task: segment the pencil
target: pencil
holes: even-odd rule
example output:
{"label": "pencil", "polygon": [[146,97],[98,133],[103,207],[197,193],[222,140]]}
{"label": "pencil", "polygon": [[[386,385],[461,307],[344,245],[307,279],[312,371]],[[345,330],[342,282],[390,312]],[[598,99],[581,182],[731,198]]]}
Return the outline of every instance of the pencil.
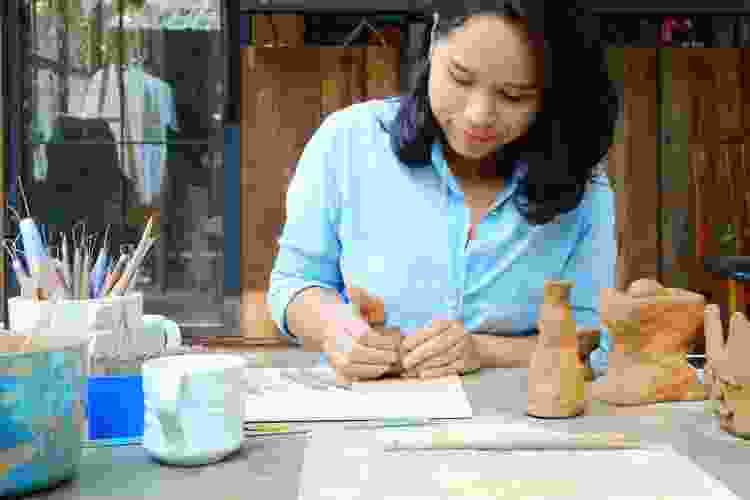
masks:
{"label": "pencil", "polygon": [[128,254],[122,253],[118,259],[112,270],[108,275],[102,288],[100,292],[100,296],[106,296],[110,292],[112,288],[117,282],[121,276],[126,264],[128,260]]}

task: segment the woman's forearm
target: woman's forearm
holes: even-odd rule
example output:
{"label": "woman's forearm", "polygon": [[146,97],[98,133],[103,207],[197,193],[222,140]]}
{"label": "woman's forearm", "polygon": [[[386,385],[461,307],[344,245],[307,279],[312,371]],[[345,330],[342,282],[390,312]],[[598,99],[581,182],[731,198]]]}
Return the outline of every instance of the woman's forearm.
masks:
{"label": "woman's forearm", "polygon": [[537,335],[513,337],[509,336],[498,336],[486,334],[471,334],[480,358],[482,368],[507,368],[528,367],[533,352],[537,343]]}
{"label": "woman's forearm", "polygon": [[307,351],[322,351],[325,331],[329,324],[329,320],[322,312],[329,305],[343,302],[338,293],[332,290],[318,287],[310,287],[297,294],[287,307],[287,328],[290,334],[302,340]]}

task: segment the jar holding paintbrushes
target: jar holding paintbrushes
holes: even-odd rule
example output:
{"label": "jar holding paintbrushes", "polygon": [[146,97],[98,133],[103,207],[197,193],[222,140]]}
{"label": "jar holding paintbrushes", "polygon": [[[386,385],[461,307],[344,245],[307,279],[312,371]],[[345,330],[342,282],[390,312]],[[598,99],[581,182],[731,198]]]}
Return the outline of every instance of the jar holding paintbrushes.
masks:
{"label": "jar holding paintbrushes", "polygon": [[22,294],[8,301],[11,329],[22,332],[32,332],[47,329],[63,332],[89,332],[96,337],[96,356],[116,360],[133,361],[162,353],[165,347],[163,338],[145,335],[143,325],[143,295],[134,291],[139,270],[156,239],[152,236],[153,220],[149,219],[138,246],[122,252],[116,259],[109,256],[109,231],[105,231],[98,251],[86,233],[84,224],[79,232],[74,231],[70,242],[65,234],[61,235],[59,247],[47,248],[31,216],[18,221],[24,250],[22,255],[7,248],[11,254],[11,262],[22,288]]}

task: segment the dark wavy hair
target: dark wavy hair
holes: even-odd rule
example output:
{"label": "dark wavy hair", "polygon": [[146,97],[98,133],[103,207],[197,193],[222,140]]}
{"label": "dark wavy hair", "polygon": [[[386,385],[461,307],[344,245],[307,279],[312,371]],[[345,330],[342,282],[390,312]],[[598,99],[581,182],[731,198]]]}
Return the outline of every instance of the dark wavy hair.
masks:
{"label": "dark wavy hair", "polygon": [[[548,1],[538,0],[447,0],[435,2],[434,10],[440,14],[435,36],[438,40],[464,24],[469,17],[482,14],[499,15],[523,22],[528,32],[531,43],[536,45],[542,58],[539,62],[543,77],[542,104],[540,112],[536,114],[526,134],[497,150],[497,173],[508,181],[521,162],[528,166],[528,173],[521,178],[512,201],[530,225],[546,224],[558,215],[575,209],[580,203],[588,183],[600,173],[597,168],[610,148],[620,107],[618,93],[608,74],[605,48],[600,40],[597,21],[590,13],[563,0]],[[380,123],[391,136],[392,148],[399,159],[409,167],[424,167],[430,165],[432,144],[437,138],[447,145],[444,133],[432,114],[428,96],[429,64],[429,37],[425,36],[423,56],[416,69],[411,89],[401,98],[397,115],[391,123]]]}

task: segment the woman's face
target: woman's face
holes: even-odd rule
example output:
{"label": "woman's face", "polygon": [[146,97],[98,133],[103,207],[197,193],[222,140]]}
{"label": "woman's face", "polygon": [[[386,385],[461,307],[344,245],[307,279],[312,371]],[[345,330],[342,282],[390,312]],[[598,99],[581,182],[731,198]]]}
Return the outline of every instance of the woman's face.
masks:
{"label": "woman's face", "polygon": [[525,28],[502,17],[482,15],[470,18],[465,24],[437,42],[431,56],[431,69],[429,79],[429,97],[433,114],[445,133],[450,147],[459,155],[468,159],[480,159],[494,152],[502,145],[512,142],[526,133],[535,113],[539,111],[541,104],[541,84],[534,52],[529,45]]}

